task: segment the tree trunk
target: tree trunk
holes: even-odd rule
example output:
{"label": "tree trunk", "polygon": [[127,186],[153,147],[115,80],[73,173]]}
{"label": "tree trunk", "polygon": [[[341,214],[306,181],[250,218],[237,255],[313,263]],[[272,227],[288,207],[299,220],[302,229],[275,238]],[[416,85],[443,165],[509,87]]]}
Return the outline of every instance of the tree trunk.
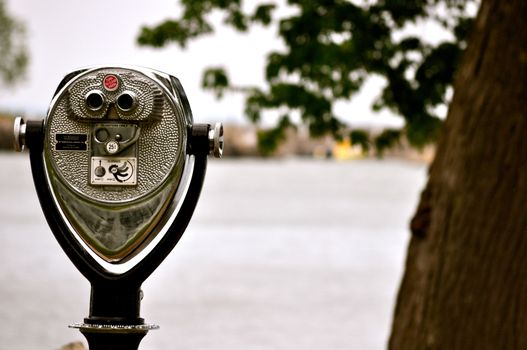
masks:
{"label": "tree trunk", "polygon": [[416,214],[411,224],[412,236],[407,258],[406,269],[398,297],[389,345],[391,350],[434,349],[527,349],[527,25],[527,0],[483,0],[463,61],[458,71],[454,96],[439,144],[436,158],[430,169],[429,181],[424,191]]}

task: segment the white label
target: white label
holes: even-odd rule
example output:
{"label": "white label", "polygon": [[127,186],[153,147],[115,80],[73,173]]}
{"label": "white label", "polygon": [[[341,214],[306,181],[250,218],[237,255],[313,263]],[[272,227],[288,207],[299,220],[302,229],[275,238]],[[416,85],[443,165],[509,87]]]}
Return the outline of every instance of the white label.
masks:
{"label": "white label", "polygon": [[91,185],[113,185],[118,186],[137,185],[137,159],[133,157],[113,158],[115,157],[91,157],[91,176],[90,181]]}
{"label": "white label", "polygon": [[109,154],[114,154],[118,152],[119,150],[119,144],[115,141],[111,141],[106,144],[106,149]]}

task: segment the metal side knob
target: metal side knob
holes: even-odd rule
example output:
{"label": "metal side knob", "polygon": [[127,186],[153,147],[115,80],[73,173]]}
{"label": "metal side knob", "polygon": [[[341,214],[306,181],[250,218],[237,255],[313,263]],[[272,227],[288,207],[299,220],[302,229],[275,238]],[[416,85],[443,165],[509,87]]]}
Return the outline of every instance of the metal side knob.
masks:
{"label": "metal side knob", "polygon": [[13,129],[14,135],[14,147],[15,151],[20,152],[24,150],[26,142],[26,124],[25,120],[21,117],[16,117],[14,121],[14,125]]}
{"label": "metal side knob", "polygon": [[222,123],[216,123],[213,128],[211,127],[208,134],[210,154],[211,154],[216,158],[221,158],[223,154],[224,139],[223,132],[223,127]]}

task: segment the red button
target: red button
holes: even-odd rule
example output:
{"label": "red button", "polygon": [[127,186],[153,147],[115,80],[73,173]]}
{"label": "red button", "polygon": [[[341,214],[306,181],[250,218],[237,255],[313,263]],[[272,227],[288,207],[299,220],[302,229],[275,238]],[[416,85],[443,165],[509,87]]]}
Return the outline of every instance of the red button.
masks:
{"label": "red button", "polygon": [[109,91],[113,91],[116,90],[119,86],[119,82],[116,76],[114,75],[106,75],[103,80],[103,84],[105,89]]}

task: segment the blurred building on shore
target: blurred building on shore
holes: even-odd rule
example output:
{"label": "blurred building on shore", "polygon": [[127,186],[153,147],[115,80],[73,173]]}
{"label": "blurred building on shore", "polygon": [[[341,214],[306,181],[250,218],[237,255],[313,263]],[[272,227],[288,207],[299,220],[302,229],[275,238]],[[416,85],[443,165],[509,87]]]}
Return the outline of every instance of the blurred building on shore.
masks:
{"label": "blurred building on shore", "polygon": [[[320,138],[311,138],[307,129],[301,127],[296,129],[291,128],[286,131],[286,140],[280,144],[273,156],[277,157],[298,156],[303,157],[326,158],[330,158],[338,160],[350,160],[371,157],[377,157],[373,150],[364,151],[360,145],[353,145],[349,138],[339,141],[328,135]],[[257,127],[252,125],[228,124],[224,126],[225,130],[224,134],[225,146],[224,155],[227,157],[258,157],[262,154],[258,151]],[[415,161],[430,163],[435,155],[435,146],[431,145],[426,147],[422,150],[417,150],[409,146],[406,142],[402,141],[401,143],[385,151],[383,155],[384,157],[405,159]],[[373,135],[380,133],[382,130],[370,129],[369,132]]]}
{"label": "blurred building on shore", "polygon": [[13,122],[13,118],[8,117],[0,114],[0,150],[12,149],[14,146]]}

